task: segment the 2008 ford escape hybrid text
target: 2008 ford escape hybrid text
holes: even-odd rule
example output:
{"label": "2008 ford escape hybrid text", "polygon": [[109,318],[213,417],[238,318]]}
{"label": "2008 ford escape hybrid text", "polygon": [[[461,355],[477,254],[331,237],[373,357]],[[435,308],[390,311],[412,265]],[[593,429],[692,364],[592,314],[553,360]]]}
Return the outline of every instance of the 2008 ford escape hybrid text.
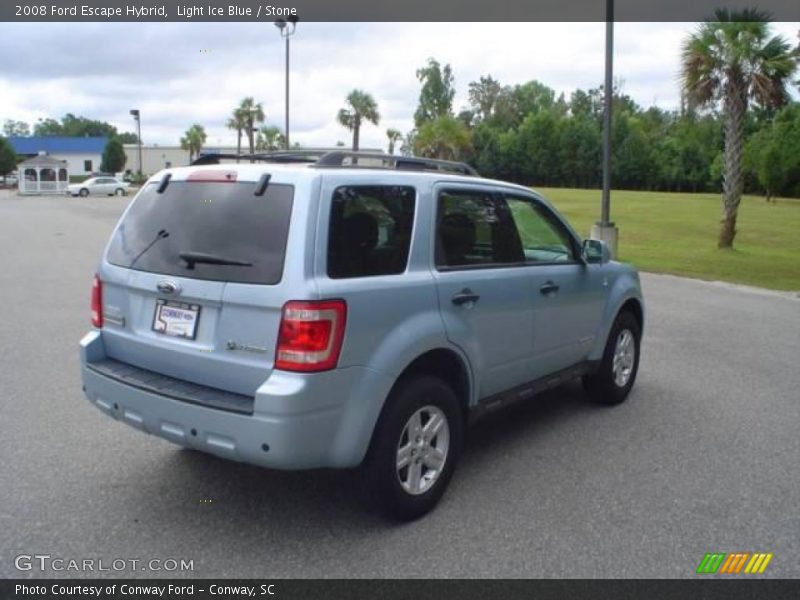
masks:
{"label": "2008 ford escape hybrid text", "polygon": [[401,519],[418,518],[436,505],[456,468],[467,424],[486,412],[578,376],[590,397],[607,405],[624,401],[636,379],[644,310],[638,274],[631,267],[612,261],[603,242],[581,239],[544,199],[527,188],[481,178],[467,165],[409,157],[333,152],[322,155],[273,153],[234,163],[226,156],[204,156],[191,167],[168,169],[149,179],[118,222],[95,276],[92,292],[92,331],[81,340],[82,379],[87,398],[99,409],[122,422],[175,443],[234,460],[280,469],[360,466],[374,498],[388,515]]}

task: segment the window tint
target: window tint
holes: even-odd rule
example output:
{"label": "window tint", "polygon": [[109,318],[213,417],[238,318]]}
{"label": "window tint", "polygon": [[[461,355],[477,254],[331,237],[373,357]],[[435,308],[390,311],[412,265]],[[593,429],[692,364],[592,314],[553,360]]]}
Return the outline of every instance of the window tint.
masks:
{"label": "window tint", "polygon": [[[151,184],[144,188],[130,208],[111,241],[107,257],[112,264],[157,273],[201,279],[244,283],[277,284],[282,276],[293,197],[293,186],[270,184],[262,197],[254,195],[256,183],[171,182],[162,194],[157,193],[158,184]],[[211,264],[226,261],[250,264]],[[195,259],[187,261],[186,255]]]}
{"label": "window tint", "polygon": [[346,186],[335,189],[332,200],[328,248],[328,275],[332,278],[349,278],[402,273],[406,268],[410,245],[415,207],[415,188],[400,186]]}
{"label": "window tint", "polygon": [[570,261],[575,259],[572,239],[568,233],[546,208],[530,200],[517,197],[507,197],[507,201],[522,243],[526,263]]}
{"label": "window tint", "polygon": [[495,194],[477,191],[459,191],[445,191],[439,196],[438,205],[436,253],[436,265],[442,267],[452,267],[503,264],[518,264],[523,262],[524,257],[521,244],[507,205],[503,198]]}

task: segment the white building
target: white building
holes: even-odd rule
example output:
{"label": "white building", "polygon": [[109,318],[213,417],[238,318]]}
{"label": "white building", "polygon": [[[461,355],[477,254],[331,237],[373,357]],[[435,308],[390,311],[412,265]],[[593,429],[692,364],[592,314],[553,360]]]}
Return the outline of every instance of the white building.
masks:
{"label": "white building", "polygon": [[[189,165],[189,152],[178,146],[152,144],[148,145],[142,144],[142,174],[151,175],[166,168],[185,166]],[[125,153],[127,157],[125,170],[136,173],[139,169],[138,144],[124,144]],[[236,146],[228,147],[202,148],[202,153],[225,153],[236,154]]]}
{"label": "white building", "polygon": [[66,162],[66,169],[70,177],[88,177],[90,173],[100,171],[103,151],[108,140],[106,137],[76,137],[54,136],[28,136],[26,137],[12,137],[6,138],[17,155],[26,159],[44,155]]}
{"label": "white building", "polygon": [[[163,169],[190,165],[189,152],[178,146],[154,144],[150,145],[142,144],[142,172],[149,176]],[[126,161],[125,170],[134,173],[139,171],[138,144],[124,144],[124,148],[127,159]],[[218,146],[214,147],[203,147],[200,154],[237,154],[237,148],[233,146]],[[331,147],[329,148],[302,148],[297,150],[310,151],[346,151],[350,148],[340,147]],[[370,148],[361,150],[362,152],[381,153],[381,149]],[[246,155],[249,149],[243,145],[241,152]]]}

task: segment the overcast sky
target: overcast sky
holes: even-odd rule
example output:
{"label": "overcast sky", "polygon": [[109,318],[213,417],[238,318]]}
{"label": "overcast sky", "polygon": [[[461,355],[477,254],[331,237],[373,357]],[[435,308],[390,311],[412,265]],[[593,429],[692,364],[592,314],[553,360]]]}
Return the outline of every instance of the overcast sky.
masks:
{"label": "overcast sky", "polygon": [[[272,24],[230,23],[51,23],[21,24],[1,23],[0,28],[0,122],[8,118],[34,123],[41,118],[59,118],[67,112],[110,122],[123,131],[134,130],[129,108],[142,110],[142,136],[145,143],[174,144],[192,123],[202,123],[208,134],[207,146],[235,144],[235,133],[225,128],[225,121],[242,96],[253,96],[264,105],[268,123],[284,127],[284,45]],[[349,144],[351,135],[334,120],[348,92],[356,87],[370,92],[378,102],[381,119],[379,126],[366,125],[362,132],[362,147],[384,147],[387,127],[409,131],[420,90],[415,72],[430,56],[453,66],[456,90],[455,111],[467,105],[467,84],[488,73],[506,85],[536,79],[568,96],[573,89],[599,86],[603,78],[604,23],[470,23],[448,24],[420,23],[300,23],[291,42],[291,139],[307,146],[331,146],[340,140]],[[679,105],[678,82],[680,43],[696,25],[675,23],[617,23],[615,30],[615,76],[624,82],[624,91],[645,107],[654,104],[669,110]],[[795,44],[800,23],[776,23],[773,28]]]}

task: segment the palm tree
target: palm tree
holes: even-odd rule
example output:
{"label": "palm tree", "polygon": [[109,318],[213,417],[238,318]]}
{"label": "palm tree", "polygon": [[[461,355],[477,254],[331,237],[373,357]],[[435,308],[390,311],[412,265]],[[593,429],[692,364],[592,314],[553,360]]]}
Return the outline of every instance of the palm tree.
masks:
{"label": "palm tree", "polygon": [[226,123],[227,128],[237,131],[237,154],[241,154],[241,144],[242,134],[246,126],[244,115],[240,112],[239,108],[236,108]]}
{"label": "palm tree", "polygon": [[285,139],[279,128],[275,126],[262,126],[259,130],[257,135],[255,147],[257,151],[276,151],[285,147]]}
{"label": "palm tree", "polygon": [[191,163],[195,156],[198,156],[207,138],[207,134],[202,126],[198,124],[193,124],[185,133],[184,137],[180,139],[181,148],[189,151],[189,159]]}
{"label": "palm tree", "polygon": [[386,132],[387,137],[389,142],[388,150],[389,154],[394,154],[395,144],[402,139],[402,134],[398,129],[389,128]]}
{"label": "palm tree", "polygon": [[420,156],[449,160],[458,160],[472,148],[471,134],[469,129],[460,119],[450,116],[444,116],[426,122],[418,129],[413,139],[414,153]]}
{"label": "palm tree", "polygon": [[736,234],[736,219],[743,189],[743,174],[742,163],[744,136],[744,122],[749,102],[764,107],[777,107],[787,101],[786,83],[796,68],[796,56],[785,39],[771,35],[769,15],[756,9],[733,11],[721,9],[715,12],[714,20],[706,20],[685,41],[682,48],[682,86],[690,108],[722,106],[725,133],[723,181],[723,211],[718,247],[731,248]]}
{"label": "palm tree", "polygon": [[253,97],[246,97],[241,101],[237,110],[241,116],[244,124],[243,128],[247,136],[249,144],[249,151],[252,155],[255,150],[255,124],[264,122],[265,118],[265,114],[261,103],[256,103]]}
{"label": "palm tree", "polygon": [[359,148],[359,141],[360,129],[363,122],[367,121],[377,125],[380,119],[380,116],[377,109],[377,104],[373,97],[369,94],[360,90],[352,90],[346,98],[347,106],[339,111],[337,118],[338,122],[345,127],[353,132],[353,142],[352,149],[356,152]]}

